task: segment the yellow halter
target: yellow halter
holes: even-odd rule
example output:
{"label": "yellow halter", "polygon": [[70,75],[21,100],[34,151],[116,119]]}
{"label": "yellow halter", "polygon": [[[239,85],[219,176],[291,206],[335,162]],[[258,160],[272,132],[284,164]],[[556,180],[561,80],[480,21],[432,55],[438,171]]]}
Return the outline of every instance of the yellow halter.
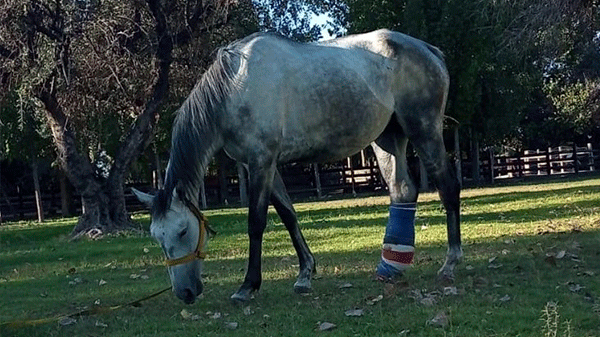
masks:
{"label": "yellow halter", "polygon": [[178,258],[174,259],[170,259],[166,258],[164,264],[169,267],[187,263],[193,261],[197,259],[202,260],[206,258],[206,253],[202,251],[203,245],[205,241],[207,233],[215,233],[208,225],[208,220],[198,208],[191,202],[187,198],[183,198],[182,201],[196,217],[198,221],[199,231],[199,236],[197,245],[195,250],[191,253],[185,256]]}

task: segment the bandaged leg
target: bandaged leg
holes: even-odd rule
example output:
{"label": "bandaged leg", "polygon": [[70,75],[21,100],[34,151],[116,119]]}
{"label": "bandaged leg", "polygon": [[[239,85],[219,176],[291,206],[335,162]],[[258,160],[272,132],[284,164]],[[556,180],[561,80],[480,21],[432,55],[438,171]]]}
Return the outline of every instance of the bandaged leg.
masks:
{"label": "bandaged leg", "polygon": [[382,256],[376,272],[377,278],[384,281],[389,280],[402,275],[404,271],[413,264],[415,235],[414,224],[416,208],[416,203],[392,203],[390,206],[390,214],[383,242]]}

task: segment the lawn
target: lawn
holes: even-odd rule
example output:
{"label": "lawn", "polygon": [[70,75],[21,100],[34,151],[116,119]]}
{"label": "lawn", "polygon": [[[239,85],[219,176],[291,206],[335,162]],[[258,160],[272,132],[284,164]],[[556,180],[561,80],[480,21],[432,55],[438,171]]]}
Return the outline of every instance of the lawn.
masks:
{"label": "lawn", "polygon": [[[445,216],[436,193],[425,193],[420,196],[416,224],[417,248],[414,267],[395,285],[385,285],[371,280],[378,259],[388,211],[388,198],[381,196],[299,203],[296,207],[303,232],[317,260],[318,274],[313,282],[313,292],[306,295],[295,294],[292,287],[297,271],[297,260],[285,229],[272,209],[265,237],[263,263],[263,283],[261,291],[247,305],[233,305],[228,299],[243,281],[247,252],[245,209],[230,208],[206,211],[206,215],[218,234],[210,243],[204,269],[205,292],[194,305],[185,305],[168,292],[134,307],[128,307],[108,313],[19,328],[0,328],[0,336],[387,336],[600,336],[600,178],[582,178],[573,180],[463,190],[462,195],[464,261],[457,267],[455,284],[450,286],[437,283],[436,273],[443,261],[446,248]],[[95,240],[71,241],[68,236],[77,219],[64,219],[39,224],[31,222],[5,223],[0,228],[0,323],[57,316],[96,306],[109,306],[131,301],[167,287],[169,282],[162,260],[161,248],[144,232],[115,235]],[[148,228],[149,220],[146,214],[136,214],[134,218]]]}

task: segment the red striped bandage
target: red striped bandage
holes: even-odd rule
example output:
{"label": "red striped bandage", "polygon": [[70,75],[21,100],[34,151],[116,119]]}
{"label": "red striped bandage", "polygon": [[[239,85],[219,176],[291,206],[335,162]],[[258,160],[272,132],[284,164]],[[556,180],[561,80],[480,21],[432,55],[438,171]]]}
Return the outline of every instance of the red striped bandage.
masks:
{"label": "red striped bandage", "polygon": [[408,245],[394,244],[384,243],[382,251],[382,260],[393,267],[398,270],[404,270],[411,265],[412,265],[414,256],[414,247]]}

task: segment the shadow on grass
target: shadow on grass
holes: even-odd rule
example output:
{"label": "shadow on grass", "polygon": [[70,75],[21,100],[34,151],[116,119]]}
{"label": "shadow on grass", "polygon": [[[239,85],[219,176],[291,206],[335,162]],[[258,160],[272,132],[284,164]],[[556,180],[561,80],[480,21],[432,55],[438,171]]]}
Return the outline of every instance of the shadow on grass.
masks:
{"label": "shadow on grass", "polygon": [[[397,286],[388,286],[372,281],[372,274],[379,257],[379,249],[375,247],[350,252],[317,254],[319,269],[313,284],[313,292],[306,296],[294,294],[292,287],[297,270],[295,258],[283,257],[265,257],[263,263],[265,276],[262,289],[255,299],[243,306],[230,305],[229,297],[242,282],[246,259],[209,260],[206,264],[205,294],[194,306],[186,306],[169,293],[142,305],[106,315],[80,319],[76,325],[64,327],[55,324],[13,331],[11,335],[94,335],[98,333],[98,320],[108,326],[101,329],[103,336],[168,335],[191,326],[208,334],[251,335],[301,335],[313,333],[317,322],[330,321],[338,325],[337,335],[397,335],[399,326],[417,335],[439,336],[424,323],[443,309],[451,316],[453,326],[460,328],[461,336],[489,335],[489,330],[501,335],[537,336],[541,331],[538,321],[545,304],[552,301],[561,303],[561,317],[571,320],[574,335],[594,335],[598,330],[593,305],[600,295],[600,282],[594,274],[600,269],[600,230],[582,232],[555,233],[539,236],[506,235],[500,240],[472,244],[465,248],[465,260],[457,269],[455,286],[458,293],[444,295],[445,287],[436,281],[436,271],[444,260],[445,245],[423,245],[417,248],[416,263]],[[150,265],[151,281],[127,280],[127,275],[137,269],[112,270],[108,267],[82,271],[79,275],[90,280],[80,285],[66,287],[64,274],[23,281],[18,286],[8,283],[0,293],[4,303],[0,317],[16,318],[42,317],[72,311],[92,303],[98,299],[109,305],[140,297],[169,283],[164,268]],[[178,313],[183,309],[201,316],[198,321],[185,321]],[[346,316],[345,311],[358,308],[364,311],[364,317],[351,319]],[[233,332],[224,327],[224,321],[240,322],[240,328]],[[563,250],[567,253],[561,259],[547,260],[549,255]],[[98,287],[94,282],[100,276],[110,281],[104,288]],[[424,305],[418,294],[434,299]],[[18,309],[14,309],[16,302],[6,299],[19,296]],[[217,319],[210,318],[217,312],[225,317]],[[46,297],[40,298],[40,289],[48,292]]]}
{"label": "shadow on grass", "polygon": [[[436,281],[436,273],[443,262],[446,250],[445,240],[418,245],[414,265],[399,285],[389,287],[370,280],[381,253],[379,240],[358,249],[317,253],[318,275],[313,282],[313,293],[306,296],[294,295],[292,287],[297,271],[295,256],[275,256],[267,251],[263,260],[264,279],[261,294],[245,306],[232,306],[227,299],[243,281],[247,248],[245,211],[210,215],[210,221],[219,232],[219,251],[205,262],[205,295],[195,306],[184,306],[173,295],[167,294],[140,308],[130,308],[104,318],[107,327],[100,330],[94,323],[100,318],[84,319],[74,327],[46,326],[18,331],[15,335],[95,335],[118,336],[161,335],[191,335],[189,328],[211,335],[312,335],[317,322],[332,321],[339,326],[333,335],[398,335],[399,330],[408,329],[413,335],[440,336],[423,323],[442,310],[452,316],[452,326],[443,331],[450,335],[475,336],[489,335],[522,336],[541,336],[540,312],[549,301],[562,303],[561,315],[572,322],[574,336],[599,335],[597,304],[600,300],[600,231],[594,228],[579,232],[554,232],[550,229],[545,235],[517,235],[509,232],[499,237],[470,240],[466,246],[464,262],[457,267],[455,285],[459,295],[443,295],[445,288]],[[70,242],[61,237],[72,229],[68,224],[54,227],[30,227],[1,232],[1,242],[9,249],[0,253],[0,299],[4,304],[0,309],[2,319],[41,317],[92,304],[98,298],[106,304],[121,303],[125,297],[136,298],[168,285],[165,268],[161,266],[162,253],[150,237],[111,237],[98,241]],[[297,212],[303,228],[313,233],[326,233],[325,229],[377,228],[383,233],[388,205],[305,209]],[[507,223],[519,222],[525,215],[528,220],[545,219],[553,212],[552,219],[568,219],[580,209],[595,209],[597,202],[585,200],[565,204],[568,208],[532,203],[528,209],[485,211],[463,215],[465,226],[497,221],[501,215]],[[598,193],[600,187],[591,186],[534,191],[513,192],[464,198],[469,206],[512,201],[526,202],[551,196],[578,193]],[[241,322],[237,331],[227,330],[221,320],[208,318],[207,312],[228,313],[227,320]],[[419,216],[419,221],[437,226],[446,223],[442,211],[432,215]],[[203,316],[195,322],[183,320],[178,313],[184,308]],[[353,308],[365,309],[365,317],[352,320],[345,316],[345,310]],[[270,232],[285,232],[276,215],[271,215]],[[415,291],[430,295],[436,300],[426,306],[416,296]],[[152,276],[148,281],[130,279],[130,275],[142,271]],[[227,244],[236,250],[236,258],[224,257]],[[74,274],[86,279],[82,284],[68,285]],[[435,207],[440,203],[434,200],[420,204],[425,208]],[[371,304],[367,301],[383,294],[383,299]],[[98,279],[106,279],[108,283],[101,289]],[[247,315],[243,307],[250,307],[253,313]],[[77,269],[72,276],[69,271],[74,265]],[[151,251],[145,255],[142,250],[148,247]],[[285,245],[292,246],[285,235]],[[349,282],[351,287],[339,288]]]}

